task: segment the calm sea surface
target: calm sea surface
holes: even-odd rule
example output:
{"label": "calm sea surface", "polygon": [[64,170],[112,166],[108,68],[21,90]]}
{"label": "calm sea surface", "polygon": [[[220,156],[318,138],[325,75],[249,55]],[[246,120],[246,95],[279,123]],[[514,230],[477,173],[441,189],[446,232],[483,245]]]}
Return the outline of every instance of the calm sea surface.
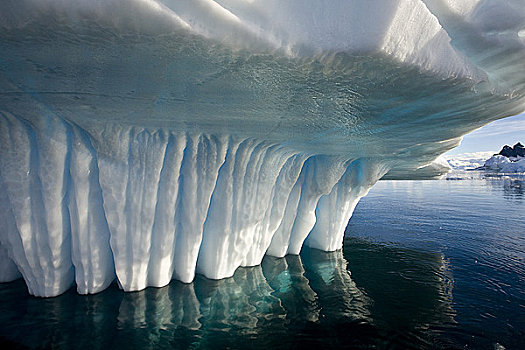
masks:
{"label": "calm sea surface", "polygon": [[300,256],[290,256],[282,259],[266,258],[259,267],[239,269],[233,278],[213,282],[199,276],[191,285],[174,281],[165,288],[149,288],[141,292],[123,294],[115,285],[103,292],[92,296],[80,296],[73,290],[55,298],[43,299],[29,296],[22,280],[0,285],[0,349],[17,348],[90,349],[220,349],[224,348],[245,349],[367,348],[392,349],[458,348],[463,349],[525,349],[525,181],[524,177],[463,180],[379,182],[360,203],[348,227],[343,251],[328,253],[304,248]]}

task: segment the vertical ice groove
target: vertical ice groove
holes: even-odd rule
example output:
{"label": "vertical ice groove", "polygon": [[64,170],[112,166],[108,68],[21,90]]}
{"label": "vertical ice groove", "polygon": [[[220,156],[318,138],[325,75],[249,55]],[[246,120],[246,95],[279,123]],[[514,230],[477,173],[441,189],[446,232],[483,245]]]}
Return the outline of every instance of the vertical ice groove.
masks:
{"label": "vertical ice groove", "polygon": [[281,257],[287,254],[298,254],[304,241],[315,224],[315,208],[320,197],[324,194],[330,192],[333,186],[339,179],[342,175],[344,171],[344,161],[338,158],[325,156],[316,155],[308,158],[302,165],[301,172],[293,187],[287,202],[285,211],[281,222],[271,241],[267,254],[278,257]]}
{"label": "vertical ice groove", "polygon": [[233,208],[237,183],[234,177],[235,167],[238,152],[241,153],[247,148],[247,141],[242,142],[231,142],[226,154],[224,163],[219,170],[215,187],[213,191],[206,219],[203,228],[203,238],[198,257],[197,266],[197,271],[209,278],[216,278],[220,272],[216,271],[217,267],[224,268],[224,266],[215,266],[221,263],[221,259],[229,259],[225,256],[221,258],[220,253],[230,254],[225,252],[227,244],[225,237],[232,233],[231,228],[234,213]]}
{"label": "vertical ice groove", "polygon": [[160,287],[168,284],[172,278],[174,269],[173,259],[174,260],[175,245],[177,234],[178,213],[177,208],[179,202],[180,182],[180,173],[184,151],[186,144],[186,135],[180,134],[170,134],[168,140],[166,148],[165,155],[160,175],[155,213],[155,219],[152,231],[152,240],[151,255],[149,263],[150,268],[148,278],[148,285]]}
{"label": "vertical ice groove", "polygon": [[194,278],[198,256],[203,237],[203,228],[209,209],[211,198],[216,186],[219,171],[225,160],[230,140],[225,137],[217,137],[204,134],[187,136],[187,146],[184,153],[181,169],[180,182],[180,201],[178,207],[178,223],[174,257],[174,278],[184,282],[191,282]]}
{"label": "vertical ice groove", "polygon": [[151,131],[139,128],[124,128],[117,133],[119,145],[117,158],[103,160],[100,164],[100,179],[103,190],[104,202],[111,234],[111,245],[113,250],[117,277],[122,288],[127,291],[144,289],[147,285],[149,261],[151,252],[152,240],[152,231],[155,214],[159,181],[167,143],[167,137],[162,131]]}
{"label": "vertical ice groove", "polygon": [[[18,251],[16,262],[22,272],[31,293],[38,296],[52,296],[60,294],[69,288],[73,281],[73,272],[70,251],[70,235],[69,218],[65,201],[67,180],[65,172],[68,155],[68,143],[65,123],[52,116],[45,116],[34,121],[33,127],[8,113],[4,113],[3,118],[1,167],[4,184],[14,218],[21,240],[17,242],[13,241],[13,251]],[[23,256],[27,258],[27,266],[24,262]]]}
{"label": "vertical ice groove", "polygon": [[286,152],[281,148],[277,146],[271,146],[266,148],[264,153],[257,157],[257,163],[250,168],[253,175],[255,184],[254,195],[245,195],[247,201],[249,201],[254,213],[253,223],[248,231],[244,234],[243,249],[243,258],[240,266],[252,266],[259,265],[267,248],[273,232],[270,228],[269,223],[272,205],[279,176],[282,168],[290,154]]}
{"label": "vertical ice groove", "polygon": [[270,244],[266,252],[269,255],[276,257],[284,257],[287,253],[289,244],[290,234],[297,212],[297,210],[301,194],[301,189],[304,178],[304,172],[303,174],[304,164],[303,164],[298,178],[292,183],[292,187],[290,192],[286,199],[286,204],[279,225],[272,236]]}
{"label": "vertical ice groove", "polygon": [[56,281],[51,282],[45,289],[68,288],[73,283],[73,267],[71,259],[71,233],[67,203],[67,191],[69,183],[70,151],[70,130],[68,125],[61,119],[46,111],[44,116],[34,121],[33,128],[36,142],[34,162],[38,165],[38,181],[41,188],[42,206],[38,205],[38,209],[43,210],[41,214],[44,219],[47,237],[38,240],[41,245],[43,240],[49,244],[51,263],[48,268]]}
{"label": "vertical ice groove", "polygon": [[[3,224],[0,228],[0,242],[6,250],[8,255],[21,273],[26,283],[30,293],[34,295],[33,288],[36,283],[37,278],[34,274],[23,246],[22,236],[18,230],[12,211],[12,205],[9,200],[7,188],[4,184],[4,172],[1,170],[8,170],[4,167],[8,164],[4,157],[7,157],[6,150],[6,143],[1,143],[1,150],[4,150],[0,159],[0,220]],[[7,119],[2,115],[0,119],[0,134],[4,140],[7,140]]]}
{"label": "vertical ice groove", "polygon": [[242,263],[243,266],[253,266],[259,264],[262,260],[264,255],[267,251],[274,235],[281,223],[284,215],[287,202],[291,191],[298,178],[303,164],[306,159],[306,155],[296,154],[291,154],[277,147],[275,151],[279,156],[274,159],[277,176],[274,181],[271,191],[268,191],[270,196],[269,201],[264,214],[264,217],[257,227],[253,235],[252,242],[248,247],[248,251]]}
{"label": "vertical ice groove", "polygon": [[342,248],[345,228],[360,198],[364,196],[377,180],[383,176],[389,169],[377,161],[361,158],[349,162],[345,172],[341,178],[333,188],[330,193],[322,196],[319,201],[316,208],[315,213],[317,219],[313,228],[304,244],[310,247],[320,249],[326,251],[333,251]]}
{"label": "vertical ice groove", "polygon": [[105,289],[115,279],[115,268],[109,241],[110,237],[109,230],[103,207],[102,195],[99,180],[99,174],[95,151],[92,146],[88,136],[80,128],[74,127],[72,131],[71,162],[70,166],[71,184],[69,199],[69,210],[71,221],[72,245],[72,260],[75,267],[75,279],[77,286],[77,291],[81,294],[96,293]]}
{"label": "vertical ice groove", "polygon": [[[267,249],[272,236],[275,231],[271,225],[271,220],[272,206],[280,203],[274,203],[276,187],[279,184],[278,179],[284,164],[291,154],[278,146],[271,146],[257,157],[257,162],[252,166],[248,168],[251,169],[252,181],[249,186],[254,188],[253,196],[247,189],[246,201],[250,202],[250,206],[254,210],[247,214],[253,216],[252,220],[254,221],[243,235],[243,258],[241,262],[241,266],[252,266],[260,264],[264,254]],[[289,193],[290,186],[276,190]]]}
{"label": "vertical ice groove", "polygon": [[[264,249],[261,245],[261,233],[260,229],[263,222],[270,203],[273,188],[282,164],[277,160],[284,158],[279,154],[282,152],[276,152],[276,147],[269,145],[263,145],[261,142],[258,146],[260,149],[256,157],[252,157],[248,165],[247,177],[252,179],[247,188],[243,192],[243,201],[248,209],[248,213],[243,213],[246,218],[242,221],[247,221],[247,225],[240,229],[245,232],[240,232],[241,241],[239,245],[242,259],[237,264],[242,266],[246,266],[246,260],[252,260],[253,252],[257,252]],[[259,261],[252,265],[260,264]]]}
{"label": "vertical ice groove", "polygon": [[50,246],[44,241],[48,236],[45,224],[45,217],[43,211],[43,204],[40,180],[38,176],[39,151],[35,141],[33,129],[28,129],[28,138],[29,144],[28,148],[29,158],[28,169],[29,179],[28,194],[30,197],[29,206],[26,213],[31,223],[31,229],[27,232],[29,245],[27,249],[30,253],[34,254],[34,258],[35,264],[42,278],[38,279],[40,283],[39,289],[44,293],[48,284],[53,283],[53,277],[48,275],[47,271],[51,268],[52,263],[49,261],[51,256]]}
{"label": "vertical ice groove", "polygon": [[[239,179],[238,185],[234,187],[236,191],[235,195],[236,199],[233,206],[234,212],[232,227],[232,234],[227,236],[228,244],[227,251],[232,255],[230,258],[230,266],[227,267],[227,274],[232,276],[237,266],[238,267],[241,263],[244,255],[247,249],[247,242],[248,236],[253,234],[253,228],[259,219],[259,215],[250,199],[257,198],[256,188],[258,184],[256,177],[259,174],[258,161],[267,147],[258,142],[254,142],[246,151],[246,152],[241,158],[240,166],[236,166],[235,177]],[[259,202],[264,199],[258,198]]]}
{"label": "vertical ice groove", "polygon": [[[133,290],[146,288],[147,284],[148,269],[152,243],[151,239],[157,198],[159,181],[167,142],[166,136],[159,132],[155,132],[151,133],[143,129],[141,132],[134,136],[130,154],[133,161],[140,160],[132,169],[130,166],[130,185],[128,189],[127,197],[129,205],[127,209],[132,211],[126,212],[130,225],[130,230],[126,235],[133,237],[132,246],[132,261],[133,269],[132,276],[137,276],[136,281],[131,287]],[[134,211],[138,214],[133,215]]]}
{"label": "vertical ice groove", "polygon": [[205,223],[204,238],[198,260],[198,271],[208,277],[215,278],[221,278],[233,275],[236,268],[242,265],[250,249],[264,252],[267,248],[261,246],[253,247],[258,243],[255,237],[258,226],[262,223],[266,211],[270,204],[271,190],[279,173],[280,165],[273,164],[273,158],[278,158],[281,151],[277,152],[271,144],[255,140],[245,140],[234,148],[230,148],[224,165],[220,170],[216,188],[213,195],[209,213]]}
{"label": "vertical ice groove", "polygon": [[[121,129],[107,128],[104,132],[107,140],[112,143],[113,154],[109,155],[99,151],[97,158],[99,173],[99,182],[102,190],[103,204],[110,233],[110,245],[113,256],[115,267],[115,271],[119,284],[123,287],[121,279],[125,277],[126,265],[125,257],[127,253],[127,241],[125,237],[119,238],[120,234],[127,231],[126,221],[123,216],[125,201],[125,191],[128,181],[128,172],[126,168],[126,164],[123,159],[125,151],[127,151],[129,143],[129,133]],[[112,156],[119,161],[113,161],[109,156]]]}
{"label": "vertical ice groove", "polygon": [[299,254],[304,241],[316,222],[315,211],[319,198],[324,194],[329,193],[334,185],[340,178],[345,170],[344,163],[341,159],[325,156],[316,156],[311,158],[305,164],[306,172],[301,191],[301,196],[297,208],[297,212],[290,235],[290,239],[287,254]]}

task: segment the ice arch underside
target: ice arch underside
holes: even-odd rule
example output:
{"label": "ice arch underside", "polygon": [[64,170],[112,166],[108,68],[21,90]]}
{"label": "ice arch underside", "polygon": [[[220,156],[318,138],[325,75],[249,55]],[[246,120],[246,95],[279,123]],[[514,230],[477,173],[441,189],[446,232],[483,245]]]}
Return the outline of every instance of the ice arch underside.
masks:
{"label": "ice arch underside", "polygon": [[458,144],[464,134],[496,119],[524,111],[525,71],[525,7],[522,1],[479,0],[267,1],[216,0],[170,1],[142,0],[117,1],[5,0],[0,5],[0,278],[1,282],[23,277],[32,295],[57,296],[75,284],[79,293],[97,293],[116,280],[126,292],[166,284],[173,278],[189,283],[197,272],[214,279],[231,276],[237,267],[258,265],[265,254],[279,257],[299,253],[303,244],[328,251],[341,249],[345,227],[357,202],[379,178],[430,178],[447,172],[446,166],[433,160]]}

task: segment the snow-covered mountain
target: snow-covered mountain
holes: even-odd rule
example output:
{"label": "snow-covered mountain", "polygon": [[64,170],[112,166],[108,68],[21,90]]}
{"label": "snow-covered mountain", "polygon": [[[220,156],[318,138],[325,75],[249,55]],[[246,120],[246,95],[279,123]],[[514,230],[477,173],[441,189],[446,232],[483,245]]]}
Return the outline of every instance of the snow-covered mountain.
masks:
{"label": "snow-covered mountain", "polygon": [[512,147],[505,145],[499,153],[495,154],[492,152],[483,152],[467,153],[450,156],[446,156],[448,163],[454,171],[481,170],[490,172],[503,173],[518,173],[525,172],[525,149],[521,143],[518,143]]}
{"label": "snow-covered mountain", "polygon": [[493,171],[501,173],[518,173],[525,172],[525,147],[519,142],[512,147],[505,145],[501,151],[497,154],[495,154],[490,158],[484,162],[483,166],[478,169]]}

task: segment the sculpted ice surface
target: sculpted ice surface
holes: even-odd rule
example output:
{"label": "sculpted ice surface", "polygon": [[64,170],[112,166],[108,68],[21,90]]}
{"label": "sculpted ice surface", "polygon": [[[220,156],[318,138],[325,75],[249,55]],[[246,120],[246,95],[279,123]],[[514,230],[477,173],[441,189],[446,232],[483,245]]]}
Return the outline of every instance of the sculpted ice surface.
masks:
{"label": "sculpted ice surface", "polygon": [[75,285],[79,293],[97,293],[116,280],[125,291],[165,285],[173,278],[189,283],[197,272],[214,279],[231,276],[237,267],[258,265],[264,255],[298,254],[303,244],[324,250],[340,250],[346,224],[358,201],[379,178],[431,178],[447,172],[447,166],[436,157],[458,144],[462,135],[493,120],[523,112],[525,98],[525,8],[520,0],[447,1],[443,0],[343,1],[139,0],[119,1],[5,0],[0,5],[0,215],[0,280],[7,281],[22,275],[32,295],[55,296]]}

